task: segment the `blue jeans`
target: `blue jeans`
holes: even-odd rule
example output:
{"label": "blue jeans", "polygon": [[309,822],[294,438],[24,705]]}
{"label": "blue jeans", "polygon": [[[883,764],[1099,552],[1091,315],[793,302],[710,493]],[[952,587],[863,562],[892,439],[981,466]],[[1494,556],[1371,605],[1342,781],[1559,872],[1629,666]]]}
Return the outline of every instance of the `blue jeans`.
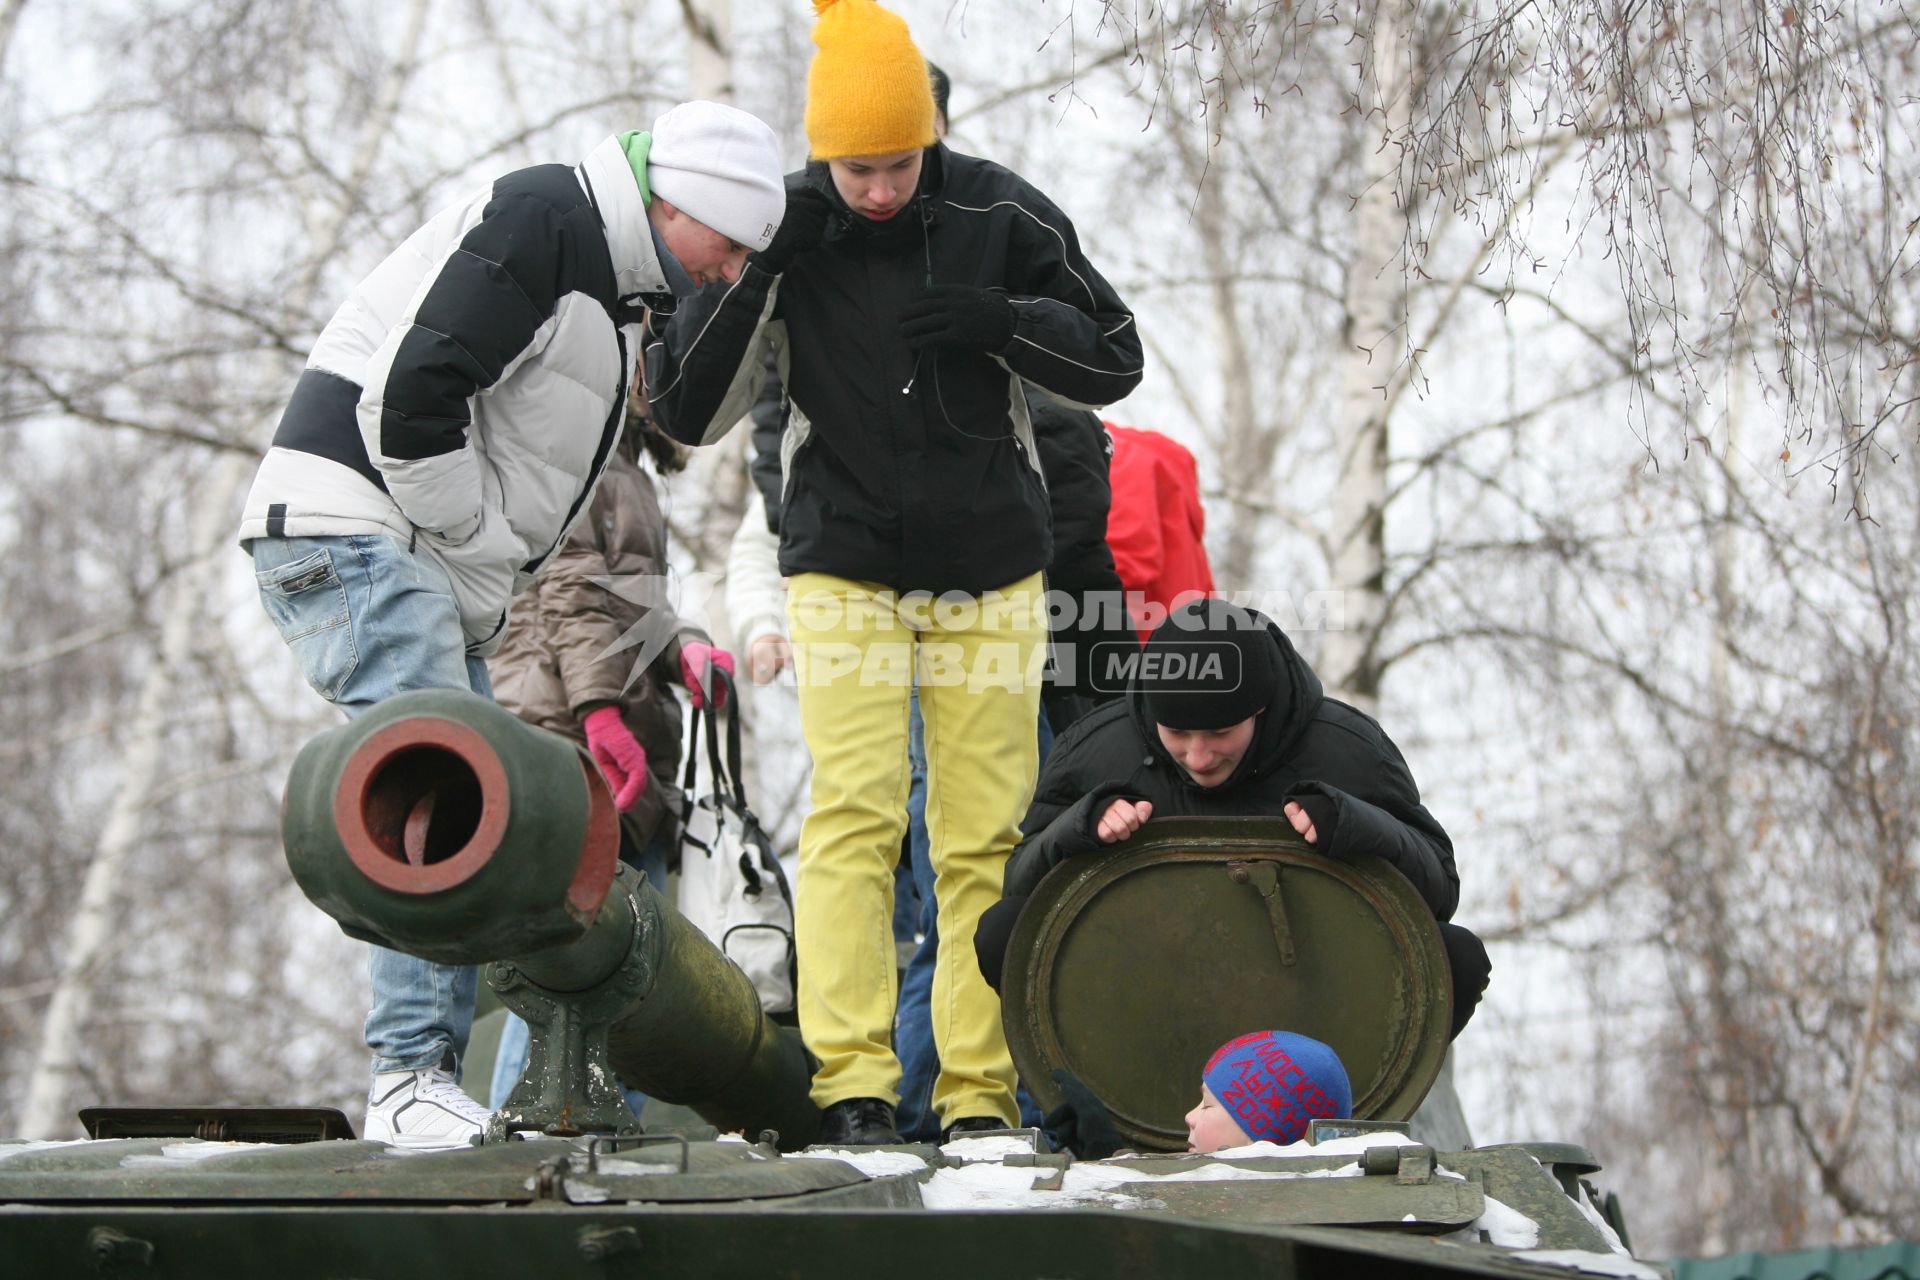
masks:
{"label": "blue jeans", "polygon": [[[921,714],[917,694],[911,704],[909,751],[910,770],[908,855],[920,909],[920,944],[903,975],[896,1010],[894,1049],[901,1064],[900,1101],[896,1110],[896,1129],[907,1142],[930,1142],[939,1140],[942,1123],[931,1107],[932,1092],[940,1069],[931,1026],[931,993],[939,941],[929,834],[926,826],[927,770]],[[1043,1118],[1023,1083],[1015,1093],[1024,1126],[1039,1127]],[[1053,741],[1053,733],[1043,708],[1038,719],[1039,755],[1043,766]]]}
{"label": "blue jeans", "polygon": [[908,849],[903,849],[903,855],[895,868],[893,934],[896,943],[914,943],[920,936],[919,920],[921,915],[923,899],[912,873],[913,860]]}
{"label": "blue jeans", "polygon": [[[347,535],[330,537],[254,539],[250,544],[262,603],[314,689],[352,718],[395,694],[425,688],[464,688],[492,697],[484,660],[467,655],[451,581],[429,553],[410,551],[406,542],[387,535]],[[476,967],[441,965],[374,945],[368,961],[372,1000],[364,1031],[376,1072],[419,1069],[450,1062],[456,1072],[467,1048],[477,984]]]}
{"label": "blue jeans", "polygon": [[[530,1051],[530,1034],[528,1024],[518,1015],[509,1010],[504,1021],[490,1084],[488,1105],[495,1110],[501,1108],[525,1071]],[[664,895],[667,889],[667,869],[670,849],[656,838],[637,858],[627,858],[633,845],[623,828],[621,856],[639,868],[656,891]],[[646,1104],[646,1095],[637,1089],[627,1089],[623,1087],[624,1095],[637,1118]]]}

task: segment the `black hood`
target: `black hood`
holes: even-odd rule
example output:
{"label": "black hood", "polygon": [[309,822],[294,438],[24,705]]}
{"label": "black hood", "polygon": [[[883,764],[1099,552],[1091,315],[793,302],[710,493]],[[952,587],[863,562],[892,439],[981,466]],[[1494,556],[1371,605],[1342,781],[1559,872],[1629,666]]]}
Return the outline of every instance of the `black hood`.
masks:
{"label": "black hood", "polygon": [[1224,792],[1269,772],[1293,752],[1318,713],[1325,694],[1322,683],[1278,625],[1257,610],[1247,610],[1263,623],[1272,643],[1266,656],[1273,665],[1275,694],[1267,710],[1257,716],[1254,742],[1233,775],[1218,787],[1201,789],[1163,747],[1137,677],[1129,682],[1125,697],[1131,718],[1157,763],[1169,769],[1172,776],[1191,789]]}

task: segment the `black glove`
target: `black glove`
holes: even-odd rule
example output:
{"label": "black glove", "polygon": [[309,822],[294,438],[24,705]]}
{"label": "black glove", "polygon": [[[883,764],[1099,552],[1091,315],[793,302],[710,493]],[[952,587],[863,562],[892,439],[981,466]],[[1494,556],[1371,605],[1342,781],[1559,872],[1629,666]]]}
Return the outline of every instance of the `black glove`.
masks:
{"label": "black glove", "polygon": [[1072,826],[1073,839],[1062,839],[1055,842],[1054,847],[1060,855],[1052,860],[1053,866],[1068,857],[1103,850],[1111,847],[1100,840],[1097,831],[1099,823],[1114,800],[1124,798],[1138,803],[1144,798],[1128,779],[1109,779],[1099,783],[1077,803]]}
{"label": "black glove", "polygon": [[910,347],[943,346],[970,350],[999,351],[1011,341],[1016,326],[1013,305],[1004,293],[965,285],[930,285],[902,310],[899,331]]}
{"label": "black glove", "polygon": [[810,186],[788,191],[783,217],[769,246],[749,259],[769,274],[782,274],[797,256],[818,247],[822,243],[832,212],[832,205],[824,193]]}
{"label": "black glove", "polygon": [[1056,1069],[1049,1073],[1061,1090],[1064,1102],[1045,1116],[1044,1127],[1077,1157],[1084,1159],[1104,1159],[1110,1157],[1124,1145],[1124,1139],[1115,1126],[1105,1105],[1080,1079],[1065,1069]]}
{"label": "black glove", "polygon": [[1340,857],[1336,844],[1339,816],[1338,804],[1332,797],[1317,793],[1302,793],[1289,796],[1287,801],[1298,805],[1305,811],[1315,829],[1315,839],[1312,846],[1316,851],[1330,857]]}

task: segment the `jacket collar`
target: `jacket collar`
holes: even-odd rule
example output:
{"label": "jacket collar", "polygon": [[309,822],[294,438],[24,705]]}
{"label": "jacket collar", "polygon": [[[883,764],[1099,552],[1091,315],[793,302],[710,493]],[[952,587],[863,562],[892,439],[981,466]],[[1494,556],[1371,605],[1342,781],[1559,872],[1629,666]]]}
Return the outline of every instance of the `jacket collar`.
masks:
{"label": "jacket collar", "polygon": [[943,142],[936,142],[926,149],[920,180],[914,196],[902,213],[883,223],[873,222],[853,212],[838,192],[826,161],[810,160],[800,176],[800,184],[814,188],[826,194],[834,213],[827,230],[827,239],[857,238],[883,241],[905,235],[908,230],[918,232],[938,221],[951,155]]}
{"label": "jacket collar", "polygon": [[644,200],[618,136],[610,135],[593,149],[576,170],[582,186],[595,205],[603,225],[615,273],[617,294],[622,300],[636,294],[661,294],[669,292],[665,276],[655,253]]}

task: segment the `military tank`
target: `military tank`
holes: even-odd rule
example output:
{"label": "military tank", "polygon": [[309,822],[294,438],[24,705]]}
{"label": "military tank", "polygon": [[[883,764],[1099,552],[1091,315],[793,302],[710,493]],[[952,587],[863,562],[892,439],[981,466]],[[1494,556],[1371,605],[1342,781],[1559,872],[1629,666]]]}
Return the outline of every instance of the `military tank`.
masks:
{"label": "military tank", "polygon": [[[1253,820],[1154,821],[1108,858],[1069,861],[1047,878],[1019,920],[1002,989],[1014,1061],[1044,1107],[1060,1102],[1057,1071],[1083,1080],[1131,1148],[1108,1160],[1076,1160],[1035,1129],[976,1134],[951,1143],[837,1151],[811,1146],[820,1118],[807,1093],[812,1064],[796,1034],[763,1014],[749,980],[617,858],[617,819],[599,771],[575,748],[468,694],[428,690],[399,697],[309,743],[294,764],[282,820],[289,865],[304,891],[351,935],[445,962],[482,964],[490,988],[532,1028],[528,1069],[481,1143],[455,1151],[409,1152],[358,1139],[338,1110],[295,1107],[87,1108],[80,1141],[0,1143],[0,1270],[9,1275],[376,1277],[543,1275],[835,1276],[892,1269],[936,1276],[1663,1276],[1630,1254],[1617,1200],[1594,1189],[1600,1165],[1580,1146],[1546,1143],[1441,1150],[1409,1123],[1443,1066],[1450,990],[1438,936],[1417,896],[1386,866],[1317,858],[1282,824]],[[1315,1122],[1305,1142],[1199,1156],[1182,1150],[1205,1052],[1240,1031],[1285,1026],[1333,1044],[1353,1078],[1353,1119]],[[702,1118],[691,1130],[645,1132],[617,1086],[624,1082]]]}

